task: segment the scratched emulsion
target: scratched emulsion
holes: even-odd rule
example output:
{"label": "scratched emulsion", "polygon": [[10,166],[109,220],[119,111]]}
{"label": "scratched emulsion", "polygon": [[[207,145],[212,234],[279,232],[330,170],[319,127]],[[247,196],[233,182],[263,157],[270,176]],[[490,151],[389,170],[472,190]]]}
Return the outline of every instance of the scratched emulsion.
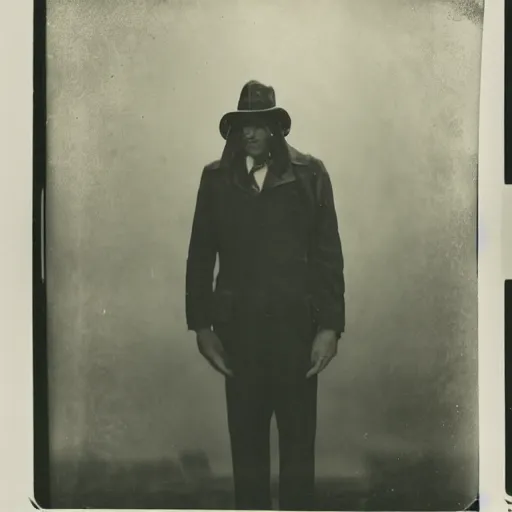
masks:
{"label": "scratched emulsion", "polygon": [[[346,262],[347,331],[337,356],[320,380],[317,476],[359,482],[364,490],[378,484],[389,493],[399,493],[405,475],[415,475],[418,488],[428,485],[452,500],[442,504],[458,510],[477,494],[477,392],[476,181],[478,106],[483,4],[475,1],[378,0],[344,1],[148,0],[48,0],[48,273],[51,440],[54,498],[77,495],[90,460],[105,460],[111,467],[175,459],[189,449],[205,451],[215,475],[230,474],[230,459],[222,381],[197,354],[194,336],[186,331],[184,313],[184,276],[187,246],[198,182],[203,165],[218,157],[223,144],[217,130],[220,115],[235,106],[242,83],[254,78],[275,86],[278,100],[292,116],[291,144],[323,159],[332,177]],[[437,501],[416,503],[403,490],[403,499],[393,509],[436,508]]]}

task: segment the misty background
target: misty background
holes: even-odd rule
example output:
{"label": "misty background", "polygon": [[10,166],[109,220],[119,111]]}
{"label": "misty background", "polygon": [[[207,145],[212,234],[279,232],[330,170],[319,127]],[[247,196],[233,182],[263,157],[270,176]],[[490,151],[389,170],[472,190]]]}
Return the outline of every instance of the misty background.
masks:
{"label": "misty background", "polygon": [[[483,6],[481,2],[417,0],[306,1],[188,0],[48,0],[48,62],[47,263],[52,481],[54,497],[75,496],[87,482],[83,468],[94,461],[116,468],[176,461],[189,452],[204,456],[213,476],[229,478],[231,463],[222,380],[198,354],[194,334],[186,331],[184,305],[186,256],[198,184],[203,165],[220,157],[223,145],[217,126],[223,113],[235,109],[242,84],[253,78],[276,87],[277,102],[292,115],[290,144],[323,160],[332,178],[346,265],[347,326],[337,356],[320,378],[317,448],[317,477],[351,483],[369,493],[377,475],[384,493],[406,493],[405,475],[415,475],[417,485],[451,496],[454,510],[470,503],[478,493],[476,210],[478,103]],[[277,471],[277,435],[273,432],[273,468]],[[394,510],[414,507],[403,496]]]}

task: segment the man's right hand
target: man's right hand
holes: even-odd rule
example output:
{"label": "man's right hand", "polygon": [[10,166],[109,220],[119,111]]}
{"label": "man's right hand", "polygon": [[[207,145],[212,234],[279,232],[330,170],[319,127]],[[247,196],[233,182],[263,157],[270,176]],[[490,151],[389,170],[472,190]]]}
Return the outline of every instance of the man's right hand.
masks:
{"label": "man's right hand", "polygon": [[232,377],[234,372],[227,366],[226,355],[221,341],[218,337],[211,329],[202,329],[196,332],[196,337],[199,351],[211,365],[215,369],[222,374],[228,377]]}

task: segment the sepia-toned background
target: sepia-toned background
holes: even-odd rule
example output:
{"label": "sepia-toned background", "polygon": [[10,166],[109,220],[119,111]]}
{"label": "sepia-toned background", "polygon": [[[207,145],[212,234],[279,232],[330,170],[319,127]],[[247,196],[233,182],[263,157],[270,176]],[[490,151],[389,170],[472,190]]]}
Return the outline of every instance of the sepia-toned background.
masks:
{"label": "sepia-toned background", "polygon": [[[194,205],[202,166],[219,157],[223,145],[217,127],[222,113],[235,108],[241,86],[251,78],[274,85],[278,101],[293,117],[289,143],[324,160],[333,182],[346,264],[347,327],[338,355],[320,379],[317,472],[323,509],[461,509],[476,499],[478,486],[476,252],[476,196],[478,108],[482,2],[417,0],[306,1],[190,0],[48,0],[48,100],[47,261],[52,479],[53,501],[60,506],[229,507],[230,456],[222,380],[198,355],[193,333],[187,332],[184,315],[184,271]],[[277,439],[273,433],[273,466],[277,468]]]}

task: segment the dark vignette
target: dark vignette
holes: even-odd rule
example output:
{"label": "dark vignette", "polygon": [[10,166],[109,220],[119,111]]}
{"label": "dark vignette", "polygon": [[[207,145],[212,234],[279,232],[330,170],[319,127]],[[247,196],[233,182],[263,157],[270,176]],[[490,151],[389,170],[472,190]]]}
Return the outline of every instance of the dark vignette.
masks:
{"label": "dark vignette", "polygon": [[46,290],[44,278],[44,197],[46,174],[46,6],[45,0],[34,0],[34,7],[33,100],[33,267],[33,300],[32,304],[33,330],[33,351],[34,449],[34,499],[41,508],[50,508],[49,441],[48,380],[47,369],[46,303]]}

